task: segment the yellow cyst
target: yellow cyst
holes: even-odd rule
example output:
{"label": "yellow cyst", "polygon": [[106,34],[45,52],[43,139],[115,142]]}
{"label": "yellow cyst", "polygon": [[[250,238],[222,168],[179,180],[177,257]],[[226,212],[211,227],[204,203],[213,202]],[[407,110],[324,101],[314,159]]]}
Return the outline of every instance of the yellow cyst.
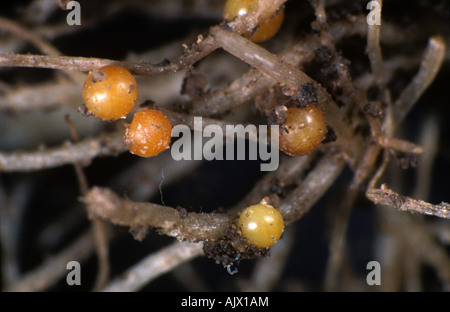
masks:
{"label": "yellow cyst", "polygon": [[246,208],[241,214],[238,221],[238,225],[242,232],[243,236],[247,239],[248,243],[260,248],[264,248],[273,245],[281,236],[284,230],[284,221],[280,212],[272,206],[264,204],[258,204]]}

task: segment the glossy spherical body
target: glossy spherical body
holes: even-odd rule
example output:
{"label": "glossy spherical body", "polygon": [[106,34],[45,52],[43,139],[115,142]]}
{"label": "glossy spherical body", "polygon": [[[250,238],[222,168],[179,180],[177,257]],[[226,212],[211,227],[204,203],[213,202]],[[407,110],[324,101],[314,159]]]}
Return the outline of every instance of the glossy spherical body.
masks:
{"label": "glossy spherical body", "polygon": [[309,104],[306,108],[288,107],[286,120],[280,127],[279,148],[285,153],[292,156],[300,156],[312,153],[322,142],[327,132],[327,125],[325,115],[319,107],[312,104]]}
{"label": "glossy spherical body", "polygon": [[[284,17],[284,9],[281,9],[275,16],[266,21],[263,21],[249,39],[255,42],[262,42],[267,40],[271,38],[278,32],[281,27]],[[245,16],[248,12],[257,10],[258,0],[228,0],[225,5],[223,15],[226,20],[231,20],[237,16]]]}
{"label": "glossy spherical body", "polygon": [[142,157],[151,157],[159,154],[169,148],[171,139],[172,125],[165,115],[159,111],[150,109],[146,109],[137,112],[134,117],[130,125],[128,125],[125,136],[125,143],[128,147],[130,152]]}
{"label": "glossy spherical body", "polygon": [[107,66],[90,72],[85,82],[83,90],[83,98],[88,113],[105,120],[116,120],[125,117],[134,107],[138,98],[138,88],[134,77],[124,68],[117,66]]}
{"label": "glossy spherical body", "polygon": [[246,208],[241,214],[238,221],[238,225],[242,232],[242,235],[245,237],[249,244],[253,244],[257,247],[262,248],[268,247],[274,244],[282,235],[284,228],[284,221],[280,211],[269,205],[260,203]]}

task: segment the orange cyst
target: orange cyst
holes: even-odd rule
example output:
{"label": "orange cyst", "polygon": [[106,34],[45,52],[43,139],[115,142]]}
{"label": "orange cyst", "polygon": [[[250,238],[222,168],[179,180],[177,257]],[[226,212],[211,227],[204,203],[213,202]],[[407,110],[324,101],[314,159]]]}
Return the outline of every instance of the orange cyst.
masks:
{"label": "orange cyst", "polygon": [[138,96],[138,88],[134,77],[125,69],[119,66],[107,66],[90,72],[85,82],[83,89],[83,97],[87,112],[99,118],[106,120],[116,120],[124,117],[132,110],[136,103]]}
{"label": "orange cyst", "polygon": [[168,149],[171,139],[172,125],[165,115],[159,111],[150,109],[137,111],[130,125],[128,125],[125,136],[125,144],[129,147],[129,151],[132,153],[142,157],[150,157],[155,156]]}
{"label": "orange cyst", "polygon": [[306,108],[288,107],[286,121],[281,125],[279,143],[280,149],[285,153],[292,156],[300,156],[312,153],[322,142],[327,132],[327,127],[325,115],[319,107],[312,104],[309,104]]}
{"label": "orange cyst", "polygon": [[[268,20],[261,23],[258,28],[255,32],[249,39],[255,42],[262,42],[267,40],[273,37],[279,30],[282,24],[284,17],[284,9],[281,9],[276,15]],[[224,18],[227,20],[232,20],[234,17],[246,15],[250,10],[256,10],[258,4],[258,0],[228,0],[225,5],[224,12]]]}

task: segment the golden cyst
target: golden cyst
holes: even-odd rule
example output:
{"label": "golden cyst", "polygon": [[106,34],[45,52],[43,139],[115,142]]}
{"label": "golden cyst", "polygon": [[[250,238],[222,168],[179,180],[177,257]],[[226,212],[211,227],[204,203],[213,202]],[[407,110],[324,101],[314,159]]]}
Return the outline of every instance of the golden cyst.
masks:
{"label": "golden cyst", "polygon": [[319,107],[312,104],[310,104],[305,108],[292,107],[288,108],[286,121],[281,125],[280,129],[279,148],[285,153],[292,156],[302,156],[312,153],[322,142],[327,132],[327,125],[325,115]]}
{"label": "golden cyst", "polygon": [[[267,40],[271,38],[278,32],[281,27],[284,17],[284,9],[281,9],[276,15],[268,20],[261,23],[256,31],[252,35],[249,39],[255,42],[262,42]],[[247,15],[249,11],[253,11],[257,9],[258,0],[228,0],[225,5],[224,11],[223,15],[226,20],[231,20],[237,16],[242,16]]]}

